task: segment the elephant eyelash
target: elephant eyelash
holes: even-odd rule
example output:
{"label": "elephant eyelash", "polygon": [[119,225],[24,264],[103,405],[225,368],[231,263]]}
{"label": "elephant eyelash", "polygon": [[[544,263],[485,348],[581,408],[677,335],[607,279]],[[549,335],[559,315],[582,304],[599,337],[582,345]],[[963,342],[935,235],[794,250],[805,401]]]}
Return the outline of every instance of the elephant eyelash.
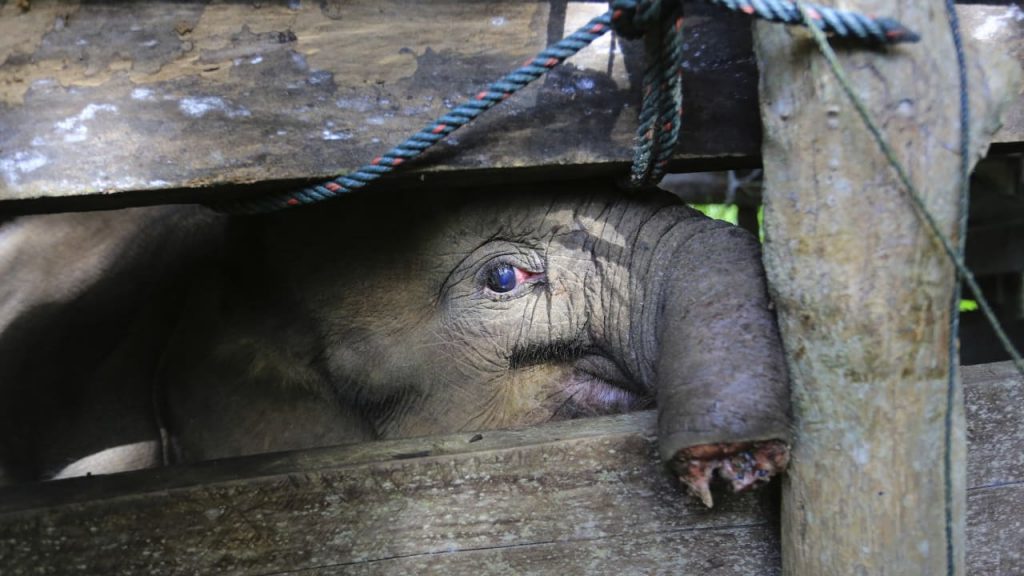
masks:
{"label": "elephant eyelash", "polygon": [[508,357],[508,370],[515,370],[546,363],[554,363],[570,361],[580,358],[585,353],[586,349],[579,341],[572,339],[567,339],[543,344],[535,344],[514,347]]}

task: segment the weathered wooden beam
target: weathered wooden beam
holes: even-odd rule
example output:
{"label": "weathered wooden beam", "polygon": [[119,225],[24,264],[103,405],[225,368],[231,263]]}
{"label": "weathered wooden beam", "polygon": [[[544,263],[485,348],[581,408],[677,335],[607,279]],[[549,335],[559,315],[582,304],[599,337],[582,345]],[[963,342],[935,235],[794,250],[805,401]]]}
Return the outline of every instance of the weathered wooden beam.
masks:
{"label": "weathered wooden beam", "polygon": [[[149,202],[247,192],[253,183],[280,187],[347,172],[392,146],[576,28],[608,9],[607,2],[442,0],[428,3],[406,0],[338,2],[174,3],[153,1],[84,3],[37,0],[22,14],[12,2],[0,7],[0,113],[2,161],[1,200],[125,193],[117,202]],[[458,180],[497,168],[530,173],[578,165],[607,171],[630,158],[639,99],[635,77],[642,73],[642,45],[606,37],[450,139],[420,164],[430,173],[458,172]],[[756,76],[747,19],[697,5],[689,21],[687,117],[678,158],[750,162],[757,154]]]}
{"label": "weathered wooden beam", "polygon": [[[0,5],[0,197],[5,211],[80,209],[203,199],[285,188],[347,172],[390,147],[608,6],[606,2],[415,0],[227,3],[142,1],[129,3],[34,0],[24,12],[15,1]],[[431,153],[406,180],[428,177],[437,184],[578,177],[582,174],[623,174],[631,156],[642,56],[639,46],[607,36],[536,85],[511,99]],[[675,169],[751,167],[758,163],[760,131],[754,61],[748,20],[699,3],[688,7],[685,76],[686,114]],[[1007,7],[963,6],[962,14],[991,50],[1020,52],[1024,43]],[[1010,122],[998,138],[1010,142],[1024,142],[1024,124]]]}
{"label": "weathered wooden beam", "polygon": [[[716,497],[716,509],[708,510],[688,499],[661,468],[655,445],[655,413],[650,412],[553,424],[529,429],[383,442],[244,458],[101,477],[88,477],[0,490],[0,562],[5,574],[224,573],[246,574],[385,573],[507,574],[710,573],[718,575],[777,574],[780,568],[776,491]],[[1024,384],[1007,363],[964,368],[969,440],[969,565],[973,574],[1015,574],[1024,572],[1024,534],[1017,514],[1024,503],[1024,417],[1018,408],[1024,401]],[[845,486],[835,486],[836,496],[849,493]]]}
{"label": "weathered wooden beam", "polygon": [[[54,566],[82,566],[85,573],[300,573],[319,568],[341,568],[357,572],[470,574],[544,572],[553,567],[619,566],[622,570],[692,572],[725,564],[725,574],[757,573],[761,565],[778,565],[777,539],[768,521],[770,501],[764,494],[725,498],[713,513],[685,496],[662,470],[654,442],[655,414],[642,413],[619,417],[569,422],[517,432],[468,434],[239,459],[189,467],[41,485],[4,495],[0,520],[0,559],[11,574]],[[118,548],[116,555],[101,552],[110,544]]]}
{"label": "weathered wooden beam", "polygon": [[[902,574],[963,574],[966,524],[965,445],[961,396],[957,393],[947,410],[950,363],[949,331],[954,282],[953,265],[915,211],[905,189],[811,40],[803,33],[758,24],[754,38],[761,68],[761,106],[763,123],[765,260],[792,378],[795,435],[790,472],[783,491],[782,536],[785,575]],[[875,51],[836,46],[843,66],[944,235],[951,236],[957,223],[960,174],[957,62],[942,0],[850,0],[842,7],[870,14],[892,14],[921,35],[920,43]],[[969,44],[972,126],[971,165],[987,150],[1004,105],[1019,99],[1020,64],[1002,52],[983,58],[973,40]],[[946,439],[946,418],[951,419],[951,438]]]}
{"label": "weathered wooden beam", "polygon": [[1019,407],[1024,405],[1024,382],[1010,362],[963,367],[962,374],[966,411],[968,449],[967,466],[967,573],[973,575],[1024,574],[1024,526],[1020,514],[1024,507],[1024,418]]}

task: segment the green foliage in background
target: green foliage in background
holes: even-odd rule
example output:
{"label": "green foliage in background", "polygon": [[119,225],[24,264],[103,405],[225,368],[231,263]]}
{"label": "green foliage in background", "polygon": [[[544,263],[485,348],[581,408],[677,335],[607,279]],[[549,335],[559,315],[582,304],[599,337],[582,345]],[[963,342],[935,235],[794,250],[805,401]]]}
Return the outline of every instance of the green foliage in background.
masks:
{"label": "green foliage in background", "polygon": [[738,223],[738,206],[730,204],[693,204],[690,206],[711,218],[725,221],[735,225]]}
{"label": "green foliage in background", "polygon": [[[711,218],[725,221],[734,225],[738,225],[738,219],[739,209],[737,205],[731,204],[691,204],[690,206]],[[759,240],[764,243],[763,212],[763,207],[759,207],[757,215],[759,235]]]}

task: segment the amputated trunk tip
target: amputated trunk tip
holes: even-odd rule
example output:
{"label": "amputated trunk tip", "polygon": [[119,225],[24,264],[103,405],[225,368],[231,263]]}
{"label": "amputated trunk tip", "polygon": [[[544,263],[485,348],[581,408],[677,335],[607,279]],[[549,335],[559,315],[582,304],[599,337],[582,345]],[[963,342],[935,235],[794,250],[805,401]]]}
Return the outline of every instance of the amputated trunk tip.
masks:
{"label": "amputated trunk tip", "polygon": [[683,485],[708,508],[714,507],[710,486],[716,476],[731,486],[733,492],[742,492],[766,484],[776,475],[784,471],[789,461],[789,445],[780,439],[761,442],[706,444],[680,450],[669,464]]}

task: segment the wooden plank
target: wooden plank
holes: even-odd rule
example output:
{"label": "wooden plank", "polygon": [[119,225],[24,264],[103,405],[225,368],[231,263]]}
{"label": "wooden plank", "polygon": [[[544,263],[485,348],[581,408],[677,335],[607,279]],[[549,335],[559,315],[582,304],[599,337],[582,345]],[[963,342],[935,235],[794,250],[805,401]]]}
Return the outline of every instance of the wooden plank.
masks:
{"label": "wooden plank", "polygon": [[1024,574],[1024,520],[1019,513],[1024,507],[1024,416],[1018,408],[1024,404],[1024,380],[1019,376],[1011,362],[1003,362],[962,368],[965,400],[968,444],[967,475],[968,496],[967,507],[967,560],[968,574],[985,575],[1007,575]]}
{"label": "wooden plank", "polygon": [[990,575],[1013,576],[1024,573],[1024,554],[1021,549],[1024,526],[1019,512],[1024,508],[1024,483],[1019,483],[969,492],[967,524],[968,542],[967,558],[968,574],[981,576]]}
{"label": "wooden plank", "polygon": [[[0,8],[0,68],[2,176],[0,199],[18,199],[149,190],[159,199],[180,198],[182,189],[269,182],[279,186],[344,173],[392,146],[567,33],[608,9],[604,2],[400,0],[339,2],[171,3],[154,1],[77,3],[38,0],[23,14],[11,2]],[[620,164],[630,157],[639,98],[632,78],[641,73],[642,46],[606,36],[534,87],[528,88],[451,139],[422,163],[432,172]],[[699,5],[689,20],[688,111],[679,158],[752,158],[757,152],[756,75],[746,19]]]}
{"label": "wooden plank", "polygon": [[1010,361],[997,363],[963,367],[962,372],[965,395],[969,449],[968,458],[968,486],[972,489],[987,488],[1024,481],[1024,450],[1015,447],[1024,447],[1024,416],[1018,408],[1024,405],[1024,384]]}
{"label": "wooden plank", "polygon": [[[388,574],[395,573],[504,574],[513,573],[560,574],[639,573],[778,574],[777,491],[723,496],[713,511],[689,501],[662,471],[655,445],[656,414],[643,413],[565,422],[523,430],[403,440],[236,459],[102,477],[79,478],[0,491],[0,561],[5,574],[80,573]],[[1017,408],[1024,399],[1024,383],[1006,363],[964,368],[970,427],[969,565],[975,574],[1014,574],[1024,572],[1024,535],[1016,507],[1024,498],[1024,417]]]}
{"label": "wooden plank", "polygon": [[[0,5],[0,195],[6,212],[78,209],[190,200],[255,193],[343,173],[377,155],[569,31],[607,8],[606,2],[443,0],[427,3],[412,0],[230,3],[141,1],[132,3],[36,0],[23,12],[14,1]],[[639,45],[605,37],[540,83],[506,102],[429,155],[405,181],[428,175],[436,185],[482,182],[492,178],[531,180],[599,174],[623,174],[631,154],[642,56]],[[757,76],[747,19],[699,3],[688,8],[685,77],[686,115],[675,170],[749,167],[758,163],[760,130],[756,101]],[[990,50],[1019,50],[1024,43],[1007,7],[963,6],[964,19],[989,35],[983,41]],[[1022,124],[1010,122],[998,138],[1007,142],[1024,142]]]}
{"label": "wooden plank", "polygon": [[[754,34],[761,71],[761,107],[763,124],[765,266],[787,355],[793,400],[794,438],[791,463],[783,492],[782,524],[783,574],[963,574],[966,564],[967,500],[964,410],[959,386],[950,390],[957,359],[950,347],[950,303],[956,281],[952,264],[906,198],[907,192],[822,56],[806,36],[759,23]],[[921,36],[920,43],[876,51],[841,49],[836,56],[856,92],[901,164],[940,234],[957,237],[958,197],[966,176],[959,169],[983,155],[999,125],[1000,111],[1021,96],[1020,62],[997,52],[967,69],[973,90],[970,111],[971,149],[963,157],[949,144],[958,140],[958,99],[945,97],[958,83],[957,59],[941,0],[855,0],[843,6],[867,14],[892,14]],[[965,50],[975,62],[977,47],[967,43]]]}
{"label": "wooden plank", "polygon": [[[655,415],[645,413],[617,418],[560,424],[521,437],[491,432],[472,444],[468,433],[439,440],[442,446],[457,446],[449,456],[433,456],[437,439],[405,441],[397,453],[409,456],[355,465],[367,447],[337,448],[341,464],[309,467],[296,465],[303,453],[292,455],[291,469],[235,479],[228,476],[179,488],[147,487],[149,473],[131,474],[137,485],[109,498],[12,512],[21,498],[10,496],[0,524],[0,557],[11,570],[45,568],[45,564],[82,565],[90,572],[172,573],[177,571],[257,573],[350,566],[373,572],[377,565],[403,565],[441,558],[450,563],[474,565],[491,551],[528,563],[547,556],[553,545],[587,546],[594,561],[603,545],[621,541],[624,557],[646,554],[643,544],[630,549],[634,537],[668,544],[707,539],[711,550],[724,550],[734,541],[749,541],[748,528],[769,532],[765,518],[770,503],[763,494],[728,498],[712,513],[685,499],[662,471],[653,439]],[[763,555],[750,554],[738,564],[749,574],[760,564],[777,564],[776,546],[762,546]],[[668,566],[685,570],[698,556],[677,555],[668,547],[653,558],[678,557]],[[103,483],[114,478],[85,478],[77,484]],[[739,561],[732,552],[708,562]],[[119,554],[96,553],[113,546]],[[316,459],[331,455],[331,451],[317,451]]]}

